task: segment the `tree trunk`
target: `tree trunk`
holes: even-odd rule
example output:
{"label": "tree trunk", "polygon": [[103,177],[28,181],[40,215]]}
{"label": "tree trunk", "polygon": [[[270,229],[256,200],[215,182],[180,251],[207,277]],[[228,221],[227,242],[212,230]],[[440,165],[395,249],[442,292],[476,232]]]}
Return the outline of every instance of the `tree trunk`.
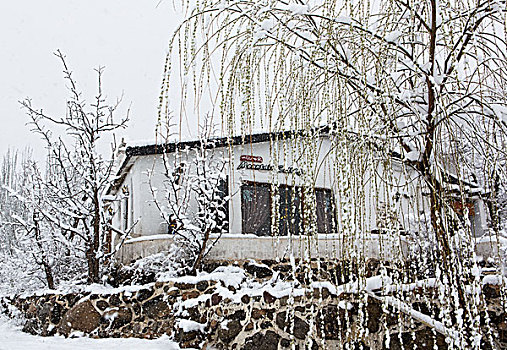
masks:
{"label": "tree trunk", "polygon": [[40,229],[39,227],[38,220],[34,220],[34,224],[35,238],[37,244],[40,252],[42,256],[41,259],[41,264],[44,270],[45,276],[46,276],[46,280],[49,289],[55,289],[54,279],[51,266],[48,261],[48,259],[43,247],[41,243]]}
{"label": "tree trunk", "polygon": [[46,281],[49,289],[55,289],[54,279],[50,265],[48,264],[46,260],[43,260],[43,265],[46,277]]}
{"label": "tree trunk", "polygon": [[192,269],[191,273],[195,273],[202,263],[206,249],[207,243],[209,240],[211,229],[207,229],[204,234],[204,237],[203,242],[198,253],[198,255],[195,260]]}
{"label": "tree trunk", "polygon": [[[444,272],[448,277],[450,282],[456,280],[459,276],[454,276],[451,264],[451,250],[444,223],[444,189],[437,178],[437,174],[432,174],[431,158],[434,151],[434,147],[437,130],[436,122],[437,108],[437,99],[434,81],[432,79],[435,69],[435,57],[437,37],[437,0],[431,0],[431,23],[429,51],[430,75],[426,75],[426,83],[428,91],[428,113],[426,119],[427,126],[424,149],[422,153],[422,157],[419,163],[419,170],[426,180],[428,184],[430,195],[431,224],[439,247],[439,252],[442,259]],[[460,282],[456,281],[459,302],[461,307],[465,306],[464,292]],[[439,171],[437,166],[434,171]],[[436,156],[434,161],[437,161]]]}
{"label": "tree trunk", "polygon": [[92,235],[93,235],[90,245],[89,249],[86,254],[88,263],[88,283],[96,283],[100,282],[100,257],[98,256],[99,252],[100,242],[100,203],[99,199],[98,190],[94,188],[94,196],[93,200],[94,204],[94,215]]}

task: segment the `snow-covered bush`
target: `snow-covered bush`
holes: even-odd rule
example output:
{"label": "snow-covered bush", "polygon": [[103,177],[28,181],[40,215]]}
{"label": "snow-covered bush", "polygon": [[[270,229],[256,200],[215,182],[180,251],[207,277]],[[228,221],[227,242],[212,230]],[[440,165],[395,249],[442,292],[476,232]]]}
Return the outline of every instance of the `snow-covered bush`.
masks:
{"label": "snow-covered bush", "polygon": [[[177,144],[174,152],[162,154],[163,164],[163,174],[159,174],[153,169],[148,170],[149,183],[153,200],[168,228],[168,233],[176,235],[171,254],[177,256],[176,260],[185,261],[188,270],[194,272],[199,268],[203,260],[223,232],[228,232],[228,206],[229,198],[226,177],[226,161],[223,151],[217,151],[214,146],[212,126],[206,118],[204,125],[200,126],[198,145],[192,149],[180,149]],[[158,130],[162,144],[176,142],[172,127],[170,115],[164,127]],[[163,188],[155,188],[152,179],[157,176],[163,176]],[[212,234],[217,234],[218,238],[211,238]]]}

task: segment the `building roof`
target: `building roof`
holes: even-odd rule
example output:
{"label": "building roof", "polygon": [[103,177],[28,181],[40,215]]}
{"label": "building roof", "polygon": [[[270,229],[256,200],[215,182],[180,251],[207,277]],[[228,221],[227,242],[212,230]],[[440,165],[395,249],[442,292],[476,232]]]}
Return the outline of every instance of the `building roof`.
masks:
{"label": "building roof", "polygon": [[[200,147],[204,144],[207,149],[246,144],[251,144],[283,139],[290,139],[296,136],[301,136],[305,134],[305,131],[288,131],[268,132],[250,134],[242,136],[224,137],[212,138],[201,140],[176,141],[163,144],[154,144],[138,146],[126,146],[125,153],[127,157],[148,155],[174,153],[176,150],[181,151]],[[321,135],[329,134],[329,127],[323,127],[309,131],[311,132],[317,132]]]}
{"label": "building roof", "polygon": [[125,178],[132,165],[132,157],[141,156],[173,153],[177,151],[181,151],[198,148],[203,146],[207,149],[209,149],[247,144],[250,144],[287,139],[290,139],[296,136],[302,136],[306,134],[318,133],[320,136],[327,135],[331,129],[327,126],[317,128],[311,129],[310,131],[304,130],[293,131],[291,130],[272,132],[263,132],[240,136],[226,137],[221,137],[197,140],[177,141],[161,144],[153,144],[134,146],[127,146],[124,151],[125,155],[118,169],[114,183],[109,188],[105,193],[109,194],[118,190]]}

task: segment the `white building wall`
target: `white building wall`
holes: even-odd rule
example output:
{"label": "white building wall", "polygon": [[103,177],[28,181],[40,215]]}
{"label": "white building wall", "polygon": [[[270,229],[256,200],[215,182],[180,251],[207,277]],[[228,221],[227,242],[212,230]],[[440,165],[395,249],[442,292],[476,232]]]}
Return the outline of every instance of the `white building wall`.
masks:
{"label": "white building wall", "polygon": [[[301,150],[294,150],[291,140],[272,144],[268,142],[234,146],[232,153],[226,148],[218,148],[212,151],[227,160],[225,171],[228,177],[229,193],[231,197],[229,205],[229,233],[242,233],[241,186],[245,181],[294,185],[301,185],[306,181],[311,181],[296,173],[299,169],[303,174],[307,163],[301,165],[302,154]],[[120,193],[123,186],[128,186],[130,198],[129,205],[133,205],[132,211],[132,222],[137,222],[132,233],[132,237],[167,233],[167,225],[163,219],[153,199],[152,188],[157,190],[157,197],[160,203],[164,203],[163,198],[166,186],[165,171],[162,155],[154,155],[136,156],[131,160],[132,166],[120,187]],[[315,187],[332,189],[333,185],[333,177],[326,154],[325,150],[329,148],[329,139],[321,138],[318,143],[319,149],[312,168],[316,175],[313,180]],[[250,155],[262,157],[262,165],[272,165],[276,171],[267,170],[238,169],[241,163],[240,159],[241,155]],[[190,164],[194,159],[195,152],[191,150],[187,152],[171,153],[165,155],[167,164],[178,164],[183,160]],[[121,228],[120,220],[123,213],[119,213],[113,222]],[[281,172],[277,170],[279,165],[285,169],[294,168],[293,172]],[[190,206],[195,208],[195,200],[191,199]],[[153,174],[150,180],[148,172]]]}
{"label": "white building wall", "polygon": [[[213,149],[214,156],[221,156],[227,161],[225,171],[228,177],[229,193],[231,198],[229,205],[229,234],[242,234],[241,185],[247,181],[298,186],[305,184],[320,188],[332,189],[335,198],[337,211],[337,234],[353,236],[378,229],[378,208],[381,201],[394,210],[403,229],[408,230],[414,223],[409,216],[429,208],[429,197],[424,195],[424,186],[414,170],[401,162],[393,160],[387,167],[374,161],[358,168],[357,173],[350,173],[353,192],[341,188],[343,181],[337,174],[335,161],[340,155],[338,150],[333,150],[332,141],[327,137],[322,137],[307,144],[291,140],[235,145],[230,152],[228,147]],[[138,241],[143,250],[136,253],[134,242],[130,242],[123,250],[126,259],[138,257],[146,252],[159,251],[168,244],[167,240],[157,240],[150,249],[146,242],[153,242],[153,236],[168,233],[168,227],[153,199],[152,189],[157,188],[159,201],[163,203],[165,184],[163,155],[156,155],[135,156],[130,160],[132,165],[120,187],[128,186],[130,193],[130,223],[136,222],[131,237],[149,236],[150,241]],[[217,245],[212,256],[216,258],[227,249],[234,249],[235,243],[242,252],[234,251],[236,255],[250,257],[260,247],[248,248],[255,238],[247,237],[240,243],[231,241],[235,237],[227,236],[223,243]],[[167,164],[191,163],[195,158],[195,149],[187,152],[170,153],[165,155]],[[262,157],[262,163],[252,163],[272,166],[273,170],[257,170],[240,167],[242,155]],[[484,225],[485,216],[483,204],[478,202],[477,213],[474,223],[477,228]],[[353,201],[353,212],[347,215],[354,216],[355,221],[343,216],[346,211],[342,206],[348,201]],[[113,220],[115,227],[121,227],[121,212]],[[196,209],[195,198],[181,204]],[[148,172],[152,173],[151,184]],[[279,166],[286,170],[279,171]],[[281,253],[275,249],[277,256]],[[264,237],[263,242],[270,237]]]}

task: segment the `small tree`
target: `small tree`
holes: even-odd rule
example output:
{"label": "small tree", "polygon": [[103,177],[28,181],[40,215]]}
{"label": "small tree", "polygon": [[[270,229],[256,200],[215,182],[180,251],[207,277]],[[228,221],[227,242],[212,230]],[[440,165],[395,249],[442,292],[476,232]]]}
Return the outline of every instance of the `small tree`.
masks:
{"label": "small tree", "polygon": [[[203,260],[228,226],[228,204],[229,200],[226,177],[226,163],[223,152],[219,154],[215,147],[215,142],[211,139],[212,129],[208,123],[210,118],[205,118],[205,125],[201,126],[197,146],[191,149],[184,149],[175,140],[171,140],[170,123],[168,123],[167,133],[159,135],[162,140],[162,147],[172,144],[174,148],[163,154],[163,189],[153,187],[153,178],[159,176],[154,168],[148,172],[150,187],[154,202],[168,228],[168,232],[175,235],[177,245],[181,248],[179,253],[184,255],[188,262],[188,271],[194,273],[201,265]],[[216,238],[212,238],[213,233],[217,234]]]}
{"label": "small tree", "polygon": [[[105,157],[98,152],[97,148],[99,140],[115,131],[126,127],[128,113],[116,121],[115,116],[120,100],[111,105],[107,103],[102,90],[103,68],[97,68],[98,82],[98,91],[92,103],[88,104],[84,101],[61,52],[57,51],[55,55],[61,60],[65,79],[69,82],[70,98],[67,102],[67,112],[65,117],[56,118],[34,108],[28,99],[21,102],[31,119],[30,124],[34,132],[40,135],[48,150],[48,156],[46,173],[39,178],[41,188],[44,192],[40,202],[34,200],[30,203],[39,215],[38,223],[46,222],[58,228],[66,239],[74,244],[78,242],[82,245],[86,262],[88,282],[93,283],[100,281],[100,266],[106,255],[105,249],[107,233],[111,230],[108,214],[103,208],[102,195],[112,180],[115,152],[114,137],[110,157]],[[59,137],[55,136],[59,126],[63,131],[63,135]]]}
{"label": "small tree", "polygon": [[44,280],[49,288],[55,287],[51,265],[47,264],[45,269],[42,265],[48,262],[47,255],[39,250],[45,241],[32,229],[32,210],[27,204],[24,195],[28,195],[31,185],[28,175],[32,171],[30,150],[21,153],[17,151],[9,150],[3,158],[0,176],[0,260],[3,267],[1,271],[2,289],[6,292],[19,292],[20,288],[27,289],[36,289],[41,287],[40,282]]}

